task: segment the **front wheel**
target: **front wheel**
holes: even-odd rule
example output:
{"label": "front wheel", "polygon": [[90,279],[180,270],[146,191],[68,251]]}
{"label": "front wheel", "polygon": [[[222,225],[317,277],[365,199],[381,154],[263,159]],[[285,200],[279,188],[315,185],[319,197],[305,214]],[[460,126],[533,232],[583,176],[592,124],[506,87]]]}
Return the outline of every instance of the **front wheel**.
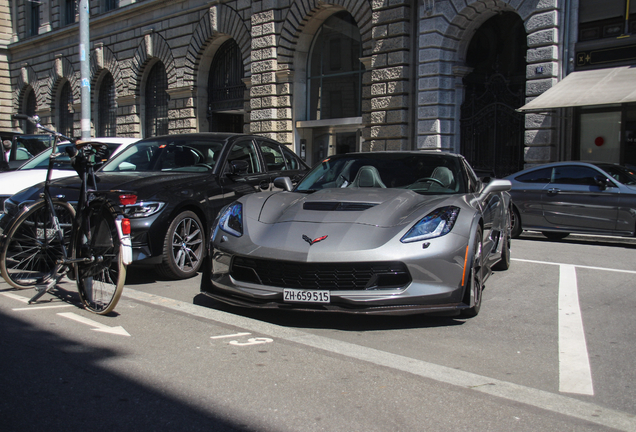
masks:
{"label": "front wheel", "polygon": [[511,214],[512,210],[509,210],[507,218],[506,225],[501,235],[502,248],[501,249],[501,257],[499,261],[492,266],[492,270],[503,271],[508,270],[510,266],[510,259],[511,237],[510,233],[511,231],[511,222],[512,218]]}
{"label": "front wheel", "polygon": [[185,279],[196,275],[202,263],[203,254],[205,250],[205,236],[202,224],[198,216],[193,211],[184,211],[175,217],[168,228],[164,241],[162,264],[157,266],[157,270],[163,277],[171,279]]}
{"label": "front wheel", "polygon": [[108,314],[115,308],[121,296],[125,282],[126,270],[121,252],[121,246],[115,223],[115,212],[107,202],[95,202],[88,206],[81,226],[77,231],[74,241],[74,258],[81,261],[76,263],[74,267],[79,294],[85,309],[100,315]]}
{"label": "front wheel", "polygon": [[57,225],[54,220],[48,204],[44,200],[35,203],[25,212],[18,216],[7,232],[7,236],[0,253],[0,272],[5,280],[13,287],[19,289],[30,288],[38,284],[45,284],[65,270],[65,266],[58,263],[65,256],[64,247],[68,251],[75,211],[69,203],[54,199],[53,204],[57,218]]}
{"label": "front wheel", "polygon": [[464,301],[472,307],[464,309],[460,312],[460,316],[466,318],[472,318],[478,315],[479,313],[482,301],[483,281],[483,256],[482,252],[483,248],[483,240],[481,227],[478,227],[473,244],[473,253],[472,266],[470,274],[469,286]]}

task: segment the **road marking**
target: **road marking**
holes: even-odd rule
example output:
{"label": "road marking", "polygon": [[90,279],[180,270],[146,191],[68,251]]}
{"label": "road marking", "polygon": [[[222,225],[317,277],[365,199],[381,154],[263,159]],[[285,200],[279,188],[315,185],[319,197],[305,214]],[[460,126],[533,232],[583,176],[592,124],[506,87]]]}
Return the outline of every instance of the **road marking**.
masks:
{"label": "road marking", "polygon": [[572,265],[560,265],[558,305],[558,329],[559,351],[559,388],[561,392],[589,395],[594,395],[590,365],[578,295],[576,268]]}
{"label": "road marking", "polygon": [[570,265],[577,268],[582,268],[586,269],[607,271],[625,273],[632,274],[636,274],[636,271],[632,270],[615,269],[609,268],[590,266],[581,265],[577,265],[562,263],[548,262],[533,260],[521,259],[515,258],[511,258],[512,261],[515,261],[531,263],[547,265],[554,265],[559,266]]}
{"label": "road marking", "polygon": [[[57,304],[55,305],[33,306],[18,308],[12,308],[13,311],[28,311],[44,309],[62,308],[71,307],[75,307],[70,304]],[[3,292],[2,295],[9,298],[28,304],[29,298],[24,297],[16,294]]]}
{"label": "road marking", "polygon": [[119,326],[115,327],[111,327],[97,322],[87,318],[83,317],[71,312],[72,313],[58,313],[58,315],[90,326],[93,327],[92,330],[106,333],[124,336],[131,336],[123,327]]}
{"label": "road marking", "polygon": [[75,307],[74,305],[70,304],[64,304],[62,305],[57,305],[37,306],[33,306],[18,308],[14,308],[11,310],[16,311],[29,311],[47,309],[55,309],[60,308]]}
{"label": "road marking", "polygon": [[241,342],[234,340],[230,341],[229,343],[230,345],[239,346],[248,346],[262,344],[268,343],[272,343],[274,339],[268,338],[260,337],[258,338],[251,338],[246,342]]}
{"label": "road marking", "polygon": [[575,399],[567,396],[499,380],[460,370],[370,348],[307,333],[301,331],[256,320],[139,291],[126,287],[123,296],[131,299],[177,311],[223,324],[245,329],[255,333],[271,336],[276,339],[281,339],[389,368],[399,370],[429,379],[516,402],[543,409],[562,415],[580,419],[603,426],[631,432],[636,431],[636,417],[632,414],[614,410],[595,404]]}
{"label": "road marking", "polygon": [[227,335],[222,335],[209,337],[212,339],[216,339],[229,338],[245,336],[250,335],[252,334],[247,332],[245,333],[238,333]]}
{"label": "road marking", "polygon": [[0,293],[1,294],[6,297],[23,302],[28,304],[29,298],[24,297],[16,294],[3,292],[4,293]]}

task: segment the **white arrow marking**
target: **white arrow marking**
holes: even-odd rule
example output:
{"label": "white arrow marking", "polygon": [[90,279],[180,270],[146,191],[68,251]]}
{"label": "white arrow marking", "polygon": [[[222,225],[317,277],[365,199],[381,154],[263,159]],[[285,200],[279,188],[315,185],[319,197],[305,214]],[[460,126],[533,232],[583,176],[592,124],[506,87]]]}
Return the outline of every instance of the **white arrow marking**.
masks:
{"label": "white arrow marking", "polygon": [[91,330],[107,333],[124,336],[131,336],[122,326],[112,327],[108,326],[89,319],[78,315],[74,313],[57,313],[61,316],[93,327],[95,327]]}

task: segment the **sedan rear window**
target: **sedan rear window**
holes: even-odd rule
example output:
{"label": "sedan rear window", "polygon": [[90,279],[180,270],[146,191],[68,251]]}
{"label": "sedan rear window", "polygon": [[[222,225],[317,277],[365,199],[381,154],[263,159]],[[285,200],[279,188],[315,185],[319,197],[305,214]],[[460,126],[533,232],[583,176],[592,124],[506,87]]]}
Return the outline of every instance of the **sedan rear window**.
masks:
{"label": "sedan rear window", "polygon": [[552,168],[544,168],[542,169],[538,169],[515,177],[515,180],[524,183],[548,183],[551,181],[552,173]]}

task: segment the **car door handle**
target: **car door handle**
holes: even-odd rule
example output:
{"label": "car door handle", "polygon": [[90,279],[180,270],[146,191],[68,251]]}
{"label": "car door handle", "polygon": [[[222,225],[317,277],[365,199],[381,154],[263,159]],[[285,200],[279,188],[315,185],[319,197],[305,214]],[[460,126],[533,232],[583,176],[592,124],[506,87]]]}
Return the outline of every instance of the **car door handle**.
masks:
{"label": "car door handle", "polygon": [[556,188],[551,188],[547,190],[547,193],[550,194],[558,194],[560,191],[560,189]]}

